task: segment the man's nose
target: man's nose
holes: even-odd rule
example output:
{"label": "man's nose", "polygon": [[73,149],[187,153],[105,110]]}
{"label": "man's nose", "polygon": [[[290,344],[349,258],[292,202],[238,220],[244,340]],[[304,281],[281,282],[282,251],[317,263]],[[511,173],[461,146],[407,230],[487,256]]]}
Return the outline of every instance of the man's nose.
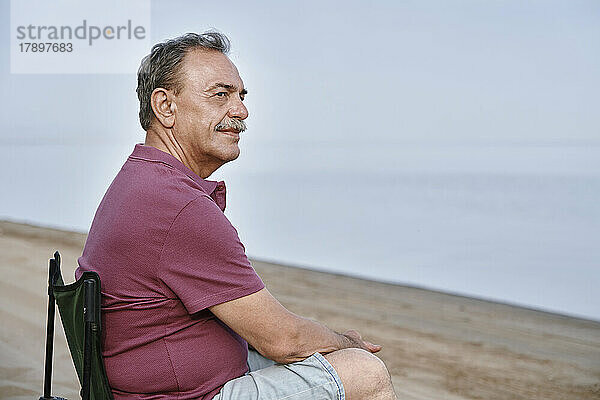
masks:
{"label": "man's nose", "polygon": [[228,115],[231,118],[235,118],[243,120],[247,118],[248,116],[248,111],[246,107],[241,100],[242,99],[239,99],[235,101],[235,102],[229,110]]}

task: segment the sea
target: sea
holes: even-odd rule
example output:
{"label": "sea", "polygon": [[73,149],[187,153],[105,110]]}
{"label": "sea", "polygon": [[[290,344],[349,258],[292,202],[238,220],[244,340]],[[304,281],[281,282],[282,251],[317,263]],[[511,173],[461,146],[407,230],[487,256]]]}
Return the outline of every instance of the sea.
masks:
{"label": "sea", "polygon": [[[239,160],[222,168],[213,178],[227,181],[227,216],[236,228],[250,258],[387,282],[421,287],[591,319],[600,319],[600,146],[554,144],[541,146],[528,144],[488,146],[432,146],[411,143],[378,150],[377,146],[344,147],[332,153],[331,146],[250,146]],[[85,232],[108,185],[132,149],[132,144],[63,145],[1,143],[3,165],[0,176],[3,188],[0,203],[0,218]]]}

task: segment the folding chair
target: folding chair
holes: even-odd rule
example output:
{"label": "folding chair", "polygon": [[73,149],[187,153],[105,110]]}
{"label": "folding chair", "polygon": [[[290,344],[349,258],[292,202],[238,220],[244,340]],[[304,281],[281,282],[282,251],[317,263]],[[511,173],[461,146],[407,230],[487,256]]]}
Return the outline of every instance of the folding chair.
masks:
{"label": "folding chair", "polygon": [[49,261],[48,309],[44,387],[44,395],[38,400],[64,400],[59,397],[52,397],[51,392],[52,366],[54,334],[55,304],[57,304],[71,355],[81,386],[80,396],[84,400],[114,400],[106,375],[102,358],[100,310],[101,298],[101,285],[99,275],[94,272],[84,272],[80,279],[69,285],[64,284],[60,268],[60,255],[57,250]]}

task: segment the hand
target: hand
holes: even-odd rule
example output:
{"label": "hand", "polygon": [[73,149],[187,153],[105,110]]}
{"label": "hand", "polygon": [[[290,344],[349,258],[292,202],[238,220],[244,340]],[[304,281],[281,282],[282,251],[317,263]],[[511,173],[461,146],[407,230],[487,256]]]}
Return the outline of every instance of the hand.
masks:
{"label": "hand", "polygon": [[382,346],[371,343],[362,339],[360,333],[355,330],[350,329],[342,334],[354,345],[352,347],[360,348],[368,351],[372,353],[379,352],[382,348]]}

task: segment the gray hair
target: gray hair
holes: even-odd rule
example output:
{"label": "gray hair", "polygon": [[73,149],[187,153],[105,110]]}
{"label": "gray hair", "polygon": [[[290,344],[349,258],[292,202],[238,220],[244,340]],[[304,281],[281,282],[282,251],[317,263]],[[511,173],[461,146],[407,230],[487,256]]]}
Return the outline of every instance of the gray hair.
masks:
{"label": "gray hair", "polygon": [[151,124],[153,113],[151,106],[151,95],[155,88],[162,88],[173,90],[177,95],[183,88],[183,83],[181,77],[181,64],[188,51],[197,48],[212,49],[227,54],[230,47],[230,42],[226,35],[213,31],[209,31],[201,34],[189,33],[154,45],[150,53],[142,59],[138,72],[138,82],[136,91],[140,104],[139,117],[142,128],[147,131]]}

